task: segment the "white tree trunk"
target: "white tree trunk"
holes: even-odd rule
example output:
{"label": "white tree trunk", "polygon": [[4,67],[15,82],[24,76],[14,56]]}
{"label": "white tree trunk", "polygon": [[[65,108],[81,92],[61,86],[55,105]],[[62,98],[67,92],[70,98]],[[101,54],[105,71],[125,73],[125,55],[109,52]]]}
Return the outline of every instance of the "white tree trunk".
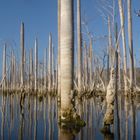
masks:
{"label": "white tree trunk", "polygon": [[38,88],[38,80],[37,82],[38,74],[38,43],[36,38],[35,41],[35,87],[34,88],[36,92]]}
{"label": "white tree trunk", "polygon": [[77,64],[78,64],[77,68],[78,66],[78,89],[80,93],[82,86],[82,78],[81,80],[82,76],[82,63],[81,54],[82,56],[81,51],[82,53],[81,49],[82,45],[81,34],[81,0],[77,0],[77,39],[78,43],[77,41],[78,47],[78,52],[77,50],[78,55],[77,53],[78,60]]}
{"label": "white tree trunk", "polygon": [[47,48],[45,48],[44,53],[44,89],[46,92],[47,86]]}
{"label": "white tree trunk", "polygon": [[60,65],[61,59],[60,46],[60,41],[61,41],[60,37],[61,37],[60,33],[61,19],[61,0],[58,0],[58,95],[60,98],[61,94],[61,63]]}
{"label": "white tree trunk", "polygon": [[109,58],[110,65],[112,68],[113,64],[113,59],[112,46],[113,48],[112,43],[112,39],[111,28],[111,24],[110,17],[108,17],[108,31],[109,39],[108,37],[109,41],[108,39],[109,43],[108,41],[109,45],[108,47],[110,48],[108,48]]}
{"label": "white tree trunk", "polygon": [[21,50],[21,82],[20,85],[21,83],[20,87],[23,88],[24,88],[24,24],[22,21],[21,26],[20,38],[21,36],[20,40]]}
{"label": "white tree trunk", "polygon": [[133,42],[132,27],[132,0],[128,0],[127,2],[129,2],[127,4],[128,8],[127,6],[128,10],[128,38],[129,48],[130,62],[130,88],[133,93],[134,83],[134,78],[135,80],[134,75],[134,63],[133,48]]}
{"label": "white tree trunk", "polygon": [[89,69],[89,74],[90,76],[89,75],[90,87],[91,87],[93,83],[92,84],[93,80],[93,68],[92,70],[93,66],[93,54],[92,43],[92,39],[90,39],[90,43],[89,54],[89,60],[90,58],[89,64],[90,62],[89,66],[90,70]]}
{"label": "white tree trunk", "polygon": [[73,0],[63,0],[63,2],[61,4],[61,27],[64,27],[62,28],[61,29],[61,116],[63,116],[63,112],[67,112],[71,107],[71,101],[70,94],[72,89],[73,91],[73,84],[74,66],[74,37],[73,28],[74,30],[73,21]]}
{"label": "white tree trunk", "polygon": [[124,87],[126,92],[128,90],[127,77],[127,56],[126,43],[125,36],[125,32],[124,23],[125,25],[124,20],[124,13],[122,4],[122,0],[118,0],[119,6],[120,15],[120,19],[122,31],[121,33],[122,37],[123,52],[124,69]]}
{"label": "white tree trunk", "polygon": [[2,86],[2,89],[5,90],[6,88],[6,44],[4,45],[3,54],[3,71],[2,78],[3,76],[2,80],[4,78]]}
{"label": "white tree trunk", "polygon": [[50,33],[49,38],[49,49],[48,54],[49,52],[48,57],[48,91],[51,92],[52,88],[52,36]]}

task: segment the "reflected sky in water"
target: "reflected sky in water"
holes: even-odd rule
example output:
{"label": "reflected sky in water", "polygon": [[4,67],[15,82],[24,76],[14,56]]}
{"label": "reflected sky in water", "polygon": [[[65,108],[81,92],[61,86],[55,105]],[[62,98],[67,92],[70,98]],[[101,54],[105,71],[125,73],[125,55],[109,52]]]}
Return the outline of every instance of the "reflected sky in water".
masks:
{"label": "reflected sky in water", "polygon": [[101,129],[103,126],[103,116],[105,112],[105,100],[101,97],[88,99],[84,99],[82,102],[78,101],[76,103],[76,108],[78,113],[81,117],[86,122],[86,126],[79,131],[77,130],[68,130],[60,129],[58,125],[58,115],[57,98],[48,96],[44,96],[42,100],[34,96],[26,96],[23,107],[20,104],[20,97],[18,94],[12,95],[2,95],[1,93],[0,98],[0,140],[59,140],[57,139],[64,140],[94,140],[92,139],[99,140],[116,140],[120,139],[125,140],[139,140],[140,138],[140,96],[137,96],[135,99],[131,100],[122,96],[118,96],[118,106],[115,105],[115,116],[114,125],[111,126],[111,133],[101,133]]}

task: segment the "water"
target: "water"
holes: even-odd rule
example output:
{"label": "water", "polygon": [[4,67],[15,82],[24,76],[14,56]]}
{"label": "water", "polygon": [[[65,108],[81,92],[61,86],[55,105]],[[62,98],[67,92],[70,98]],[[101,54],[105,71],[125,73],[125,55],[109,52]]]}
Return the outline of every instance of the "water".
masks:
{"label": "water", "polygon": [[0,139],[3,140],[55,140],[59,139],[64,140],[104,140],[118,140],[116,139],[129,140],[140,139],[140,96],[136,97],[133,101],[128,98],[126,100],[123,96],[119,96],[118,101],[118,105],[119,111],[115,110],[115,116],[114,125],[110,126],[113,133],[101,133],[101,129],[103,126],[103,117],[105,110],[104,102],[103,98],[99,97],[88,99],[86,99],[82,102],[77,102],[76,105],[77,111],[86,122],[86,126],[79,131],[73,130],[69,131],[60,129],[58,125],[57,106],[57,98],[48,96],[40,100],[34,96],[25,96],[24,107],[20,106],[20,97],[18,94],[12,95],[2,95],[1,93],[0,98]]}

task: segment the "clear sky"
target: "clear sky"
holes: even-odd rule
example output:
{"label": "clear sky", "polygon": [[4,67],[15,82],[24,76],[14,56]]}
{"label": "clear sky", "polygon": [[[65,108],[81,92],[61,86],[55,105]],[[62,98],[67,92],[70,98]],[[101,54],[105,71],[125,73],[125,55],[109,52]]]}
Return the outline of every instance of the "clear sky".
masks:
{"label": "clear sky", "polygon": [[[39,41],[39,53],[40,59],[43,53],[44,49],[44,48],[48,46],[48,38],[49,32],[52,32],[54,46],[57,47],[57,0],[0,0],[0,52],[2,47],[3,41],[6,41],[13,45],[17,50],[21,47],[19,47],[20,41],[20,24],[22,20],[25,24],[25,46],[27,49],[34,46],[34,40],[36,36],[38,37]],[[100,36],[107,35],[108,30],[107,27],[100,13],[100,10],[104,11],[105,10],[101,9],[102,5],[99,1],[99,0],[81,0],[82,2],[82,18],[85,17],[88,21],[89,30],[92,32],[94,37],[96,38]],[[133,12],[133,16],[134,48],[136,54],[140,61],[139,53],[140,55],[140,18],[136,17]],[[99,40],[93,44],[93,45],[95,52],[100,52],[100,47],[106,46],[105,41]],[[133,11],[135,10],[134,9],[140,9],[140,0],[131,0],[133,1]],[[108,1],[110,4],[112,0],[100,0],[101,1]],[[76,16],[76,11],[75,12],[75,18]],[[118,11],[117,13],[117,18],[118,16]],[[76,5],[75,4],[75,8],[76,10]],[[76,4],[76,0],[74,0],[75,2]],[[126,7],[125,10],[126,12]],[[75,22],[76,24],[76,19]],[[1,56],[1,52],[0,53]]]}

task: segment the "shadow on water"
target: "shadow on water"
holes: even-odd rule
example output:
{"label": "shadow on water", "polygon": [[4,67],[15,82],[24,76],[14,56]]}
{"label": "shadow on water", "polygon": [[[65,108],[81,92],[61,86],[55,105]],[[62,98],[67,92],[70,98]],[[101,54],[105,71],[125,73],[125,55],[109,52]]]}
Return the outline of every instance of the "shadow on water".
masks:
{"label": "shadow on water", "polygon": [[24,101],[20,102],[20,94],[6,95],[0,94],[0,139],[3,140],[62,140],[90,140],[94,139],[101,140],[136,140],[140,139],[140,132],[139,134],[140,126],[140,96],[129,98],[131,97],[118,96],[115,106],[114,117],[114,124],[106,132],[102,133],[101,129],[103,125],[103,119],[106,107],[105,102],[103,97],[99,97],[88,99],[84,99],[81,101],[77,100],[75,104],[77,112],[80,116],[86,123],[86,126],[80,129],[64,129],[58,125],[58,113],[57,99],[56,97],[44,96],[42,100],[35,96],[26,95]]}

